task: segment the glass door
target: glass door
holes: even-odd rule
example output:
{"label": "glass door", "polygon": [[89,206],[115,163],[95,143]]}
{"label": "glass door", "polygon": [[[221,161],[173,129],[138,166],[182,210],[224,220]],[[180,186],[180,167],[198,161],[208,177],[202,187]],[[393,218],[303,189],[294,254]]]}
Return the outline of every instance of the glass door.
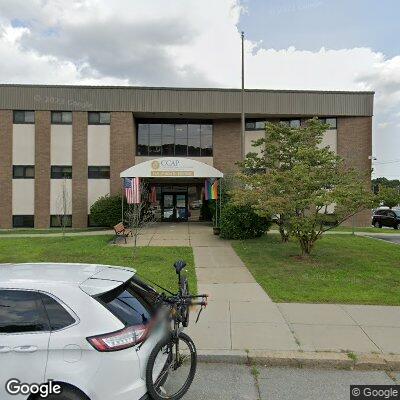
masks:
{"label": "glass door", "polygon": [[179,221],[187,221],[188,217],[187,196],[186,192],[185,194],[175,194],[175,204],[176,220]]}
{"label": "glass door", "polygon": [[162,193],[162,221],[176,221],[176,222],[188,220],[188,208],[187,193]]}
{"label": "glass door", "polygon": [[162,197],[162,220],[165,221],[173,221],[175,216],[174,199],[174,194],[170,194],[164,193]]}

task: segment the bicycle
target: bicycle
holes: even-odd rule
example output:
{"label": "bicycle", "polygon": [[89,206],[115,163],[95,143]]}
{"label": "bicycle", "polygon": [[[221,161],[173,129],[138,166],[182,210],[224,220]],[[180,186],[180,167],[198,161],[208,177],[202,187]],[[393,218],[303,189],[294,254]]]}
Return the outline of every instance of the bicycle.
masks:
{"label": "bicycle", "polygon": [[154,347],[149,357],[146,370],[146,381],[148,393],[153,400],[177,400],[182,398],[186,394],[192,383],[196,372],[197,362],[197,354],[195,345],[193,341],[187,334],[183,333],[183,329],[189,325],[189,314],[191,306],[201,306],[196,321],[197,322],[203,309],[207,306],[207,295],[191,295],[189,291],[189,286],[187,278],[182,272],[186,264],[183,260],[179,260],[174,265],[178,277],[179,285],[179,290],[177,294],[173,294],[169,292],[169,296],[163,293],[159,295],[156,301],[162,314],[161,321],[166,316],[167,326],[167,333],[163,339]]}

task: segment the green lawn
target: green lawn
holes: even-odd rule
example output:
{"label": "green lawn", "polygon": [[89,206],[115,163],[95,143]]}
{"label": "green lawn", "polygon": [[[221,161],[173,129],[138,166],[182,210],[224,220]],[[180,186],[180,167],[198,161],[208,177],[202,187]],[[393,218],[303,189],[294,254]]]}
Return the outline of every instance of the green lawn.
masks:
{"label": "green lawn", "polygon": [[259,239],[233,242],[233,246],[258,282],[275,302],[307,302],[400,305],[400,246],[369,238],[357,237],[346,235],[327,235],[317,242],[313,255],[308,259],[303,259],[299,256],[299,250],[297,244],[293,242],[285,244],[280,243],[279,235],[269,234]]}
{"label": "green lawn", "polygon": [[151,280],[168,289],[177,289],[177,280],[175,272],[172,266],[177,259],[184,259],[188,265],[188,275],[193,293],[197,287],[194,266],[193,254],[190,247],[139,247],[135,261],[132,256],[132,248],[113,246],[109,245],[112,236],[90,236],[43,238],[0,238],[0,263],[41,262],[95,263],[131,267],[137,270],[140,276]]}

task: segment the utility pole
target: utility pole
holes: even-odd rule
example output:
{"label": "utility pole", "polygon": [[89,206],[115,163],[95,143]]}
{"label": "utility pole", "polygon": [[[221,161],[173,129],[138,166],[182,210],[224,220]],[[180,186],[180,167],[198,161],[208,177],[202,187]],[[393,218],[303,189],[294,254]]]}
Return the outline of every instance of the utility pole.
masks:
{"label": "utility pole", "polygon": [[242,66],[241,87],[241,151],[242,159],[246,158],[245,157],[245,112],[244,108],[245,104],[244,95],[245,94],[244,89],[244,31],[242,31],[241,34],[241,42],[242,62]]}

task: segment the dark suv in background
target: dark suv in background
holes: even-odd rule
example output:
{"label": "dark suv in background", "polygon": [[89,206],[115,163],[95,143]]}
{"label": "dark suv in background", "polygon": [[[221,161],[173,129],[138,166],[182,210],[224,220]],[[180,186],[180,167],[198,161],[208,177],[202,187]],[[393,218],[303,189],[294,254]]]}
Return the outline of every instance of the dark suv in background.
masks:
{"label": "dark suv in background", "polygon": [[378,209],[377,211],[376,209],[372,218],[372,225],[378,228],[387,227],[391,227],[395,229],[400,229],[400,210],[398,209],[394,210],[390,209]]}

